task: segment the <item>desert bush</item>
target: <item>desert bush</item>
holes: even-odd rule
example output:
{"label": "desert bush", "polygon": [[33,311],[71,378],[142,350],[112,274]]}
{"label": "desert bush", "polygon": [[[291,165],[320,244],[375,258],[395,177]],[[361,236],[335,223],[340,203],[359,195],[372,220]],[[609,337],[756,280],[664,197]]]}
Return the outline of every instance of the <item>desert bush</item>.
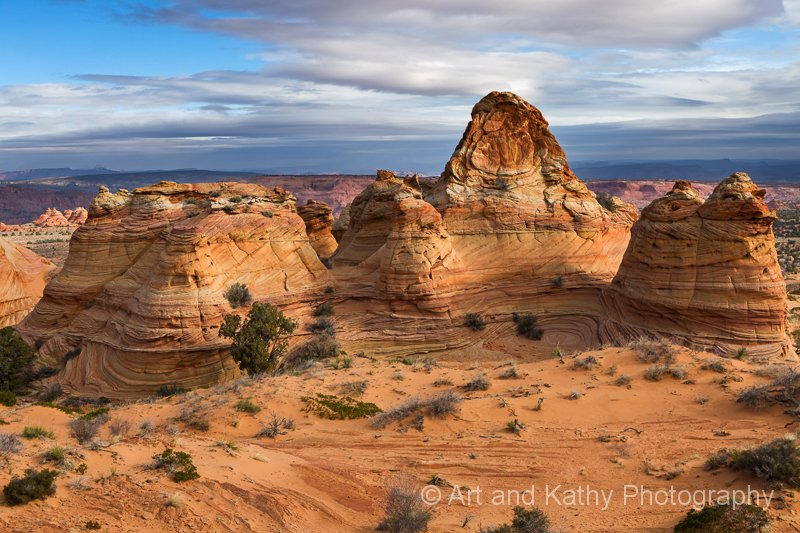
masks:
{"label": "desert bush", "polygon": [[245,412],[251,414],[256,414],[261,411],[261,407],[260,407],[249,399],[241,399],[235,404],[235,409],[240,412]]}
{"label": "desert bush", "polygon": [[266,218],[273,218],[274,215],[272,211],[266,210],[262,210],[264,211],[261,211],[262,216],[263,216]]}
{"label": "desert bush", "polygon": [[146,436],[153,432],[155,425],[152,421],[148,420],[143,420],[139,425],[139,435]]}
{"label": "desert bush", "polygon": [[200,476],[195,465],[192,463],[192,458],[188,453],[167,448],[160,454],[154,455],[150,468],[165,471],[170,474],[173,480],[177,482],[183,482],[199,478]]}
{"label": "desert bush", "polygon": [[628,343],[628,346],[635,351],[640,361],[647,363],[652,363],[663,362],[668,365],[672,363],[674,359],[674,354],[670,345],[664,341],[641,338]]}
{"label": "desert bush", "polygon": [[572,365],[572,369],[579,370],[590,370],[595,368],[599,366],[600,364],[596,358],[592,355],[588,355],[582,358],[576,358]]}
{"label": "desert bush", "polygon": [[474,331],[480,331],[485,329],[485,322],[481,315],[477,313],[467,313],[465,316],[465,325]]}
{"label": "desert bush", "polygon": [[655,364],[645,370],[644,378],[650,381],[660,381],[668,371],[668,367],[659,364]]}
{"label": "desert bush", "polygon": [[727,366],[722,360],[716,359],[718,360],[713,360],[706,363],[700,367],[705,370],[709,370],[718,373],[727,373]]}
{"label": "desert bush", "polygon": [[334,315],[334,309],[332,304],[327,302],[319,305],[314,309],[313,315],[316,317],[323,317],[330,316]]}
{"label": "desert bush", "polygon": [[334,337],[326,334],[315,336],[307,342],[291,350],[281,363],[281,369],[287,371],[297,370],[305,368],[314,362],[317,361],[334,357],[340,353],[341,347]]}
{"label": "desert bush", "polygon": [[67,452],[61,447],[56,445],[45,451],[42,455],[42,460],[45,462],[50,463],[61,469],[71,470],[74,466],[72,462],[67,456]]}
{"label": "desert bush", "polygon": [[598,191],[596,194],[596,200],[605,210],[613,212],[616,211],[616,205],[614,201],[614,196],[610,194],[603,191]]}
{"label": "desert bush", "polygon": [[55,494],[56,488],[54,482],[58,474],[56,470],[42,469],[44,470],[26,469],[24,477],[14,476],[4,488],[3,493],[7,504],[13,506],[27,503],[33,500],[40,499],[44,499]]}
{"label": "desert bush", "polygon": [[667,368],[667,373],[674,378],[680,380],[685,380],[688,376],[688,372],[681,366],[671,366]]}
{"label": "desert bush", "polygon": [[795,404],[800,403],[800,372],[796,369],[788,369],[777,376],[770,386],[772,388],[777,389],[775,400]]}
{"label": "desert bush", "polygon": [[84,528],[88,530],[97,530],[101,529],[101,524],[96,520],[89,520],[84,524]]}
{"label": "desert bush", "polygon": [[217,190],[216,190],[209,192],[209,196],[212,198],[217,198],[221,196],[221,191]]}
{"label": "desert bush", "polygon": [[518,379],[522,377],[519,373],[516,367],[512,365],[504,370],[498,377],[501,379]]}
{"label": "desert bush", "polygon": [[725,466],[727,466],[730,460],[730,452],[727,450],[721,450],[716,452],[708,457],[705,462],[705,468],[709,470],[716,470]]}
{"label": "desert bush", "polygon": [[117,437],[127,437],[130,431],[131,425],[129,420],[125,419],[113,419],[109,424],[109,430],[112,436]]}
{"label": "desert bush", "polygon": [[13,327],[5,327],[0,329],[0,390],[5,390],[13,392],[18,392],[27,384],[31,377],[34,356],[30,346],[20,337],[16,334]]}
{"label": "desert bush", "polygon": [[343,369],[347,369],[352,367],[353,360],[352,357],[344,355],[336,358],[331,364],[331,368],[336,370]]}
{"label": "desert bush", "polygon": [[226,205],[223,207],[223,211],[227,214],[232,215],[237,213],[237,210],[235,206],[231,205]]}
{"label": "desert bush", "polygon": [[16,405],[17,401],[16,395],[12,392],[8,390],[0,390],[0,405],[6,406],[8,407],[12,407]]}
{"label": "desert bush", "polygon": [[438,395],[423,399],[421,398],[412,398],[401,404],[373,417],[371,422],[372,428],[381,429],[394,422],[399,422],[416,413],[422,412],[436,418],[443,418],[457,411],[457,404],[463,400],[452,392],[445,392]]}
{"label": "desert bush", "polygon": [[765,386],[753,386],[747,388],[740,392],[737,399],[737,403],[741,403],[753,409],[763,409],[771,403],[771,397],[769,393],[769,387]]}
{"label": "desert bush", "polygon": [[797,441],[792,437],[782,437],[753,448],[739,451],[730,451],[729,466],[735,470],[746,470],[759,477],[771,481],[785,484],[794,488],[800,487],[800,448],[798,448]]}
{"label": "desert bush", "polygon": [[535,507],[528,509],[518,506],[513,509],[513,517],[511,523],[496,527],[480,528],[480,533],[557,533],[557,530],[553,528],[550,521],[542,511]]}
{"label": "desert bush", "polygon": [[308,330],[312,332],[318,334],[326,334],[330,336],[335,336],[335,321],[329,318],[323,316],[318,318],[308,326]]}
{"label": "desert bush", "polygon": [[738,360],[743,361],[747,360],[749,357],[749,353],[747,349],[748,348],[742,347],[737,350],[737,352],[735,358]]}
{"label": "desert bush", "polygon": [[437,387],[448,386],[452,386],[455,384],[448,378],[441,378],[434,381],[433,386]]}
{"label": "desert bush", "polygon": [[338,397],[334,395],[330,395],[318,393],[314,396],[305,396],[301,398],[306,404],[306,411],[315,413],[321,417],[329,419],[341,419],[339,420],[366,418],[373,416],[383,411],[376,404],[372,403],[362,402],[349,397]]}
{"label": "desert bush", "polygon": [[365,380],[359,380],[340,384],[338,388],[340,393],[345,396],[362,396],[366,391],[369,385],[369,382]]}
{"label": "desert bush", "polygon": [[544,332],[541,327],[538,326],[538,320],[536,316],[530,313],[512,313],[512,319],[516,326],[517,332],[518,335],[523,336],[531,340],[541,340]]}
{"label": "desert bush", "polygon": [[105,407],[101,407],[90,411],[80,417],[85,420],[97,420],[101,425],[107,422],[109,418],[109,408]]}
{"label": "desert bush", "polygon": [[255,302],[243,323],[238,315],[225,315],[224,323],[219,332],[220,336],[232,339],[231,356],[238,364],[240,369],[250,374],[254,374],[274,371],[280,359],[286,352],[289,338],[297,327],[297,322],[287,317],[277,308],[267,303]]}
{"label": "desert bush", "polygon": [[207,409],[196,405],[190,405],[183,408],[176,419],[183,423],[188,427],[200,431],[208,431],[210,428],[210,422],[208,418]]}
{"label": "desert bush", "polygon": [[43,439],[45,438],[53,440],[55,439],[55,435],[53,432],[46,429],[40,426],[27,426],[23,428],[22,436],[27,439],[35,439],[33,438]]}
{"label": "desert bush", "polygon": [[385,531],[391,533],[415,533],[427,531],[429,522],[432,517],[432,512],[422,499],[420,492],[411,482],[406,481],[393,484],[388,490],[387,503],[385,509],[385,516],[377,528],[380,531]]}
{"label": "desert bush", "polygon": [[97,434],[101,425],[99,420],[81,418],[77,418],[70,421],[69,425],[70,433],[80,444],[84,444],[92,440]]}
{"label": "desert bush", "polygon": [[631,377],[628,375],[625,374],[621,375],[616,379],[614,383],[619,386],[626,386],[630,384],[631,382]]}
{"label": "desert bush", "polygon": [[223,295],[228,301],[232,308],[245,307],[251,303],[252,299],[249,289],[244,283],[234,283],[226,289]]}
{"label": "desert bush", "polygon": [[460,387],[467,392],[481,391],[485,391],[489,389],[492,383],[488,379],[484,374],[479,374],[472,379]]}
{"label": "desert bush", "polygon": [[577,400],[581,398],[583,394],[579,391],[575,389],[573,389],[568,396],[569,401],[570,400]]}
{"label": "desert bush", "polygon": [[266,437],[275,439],[278,436],[287,433],[283,430],[290,430],[294,429],[294,422],[293,420],[278,416],[275,412],[272,412],[270,420],[265,424],[256,436],[257,437]]}
{"label": "desert bush", "polygon": [[45,402],[53,402],[61,396],[63,395],[63,390],[60,384],[55,383],[50,385],[39,397],[40,401]]}
{"label": "desert bush", "polygon": [[0,436],[0,455],[5,461],[9,460],[11,456],[15,455],[21,452],[23,448],[21,441],[17,435],[10,433],[2,433]]}
{"label": "desert bush", "polygon": [[178,384],[172,383],[174,384],[165,384],[160,386],[156,393],[160,397],[165,398],[176,395],[183,394],[187,392],[186,388]]}
{"label": "desert bush", "polygon": [[242,197],[237,195],[238,196],[233,196],[228,199],[229,202],[232,203],[239,203],[242,201]]}
{"label": "desert bush", "polygon": [[755,505],[745,504],[714,504],[705,506],[699,511],[692,509],[673,529],[677,533],[761,533],[770,523],[769,517],[763,509]]}

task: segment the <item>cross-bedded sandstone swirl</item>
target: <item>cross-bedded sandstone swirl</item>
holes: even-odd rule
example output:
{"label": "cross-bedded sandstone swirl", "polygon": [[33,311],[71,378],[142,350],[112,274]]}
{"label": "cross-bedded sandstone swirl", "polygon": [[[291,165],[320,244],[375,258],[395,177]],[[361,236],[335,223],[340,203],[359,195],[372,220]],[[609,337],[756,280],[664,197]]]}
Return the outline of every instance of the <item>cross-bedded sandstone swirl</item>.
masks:
{"label": "cross-bedded sandstone swirl", "polygon": [[25,317],[34,306],[41,296],[48,276],[55,267],[51,262],[39,256],[27,248],[0,237],[0,327],[14,325]]}
{"label": "cross-bedded sandstone swirl", "polygon": [[306,232],[309,238],[310,243],[321,259],[325,260],[331,257],[336,251],[338,244],[332,233],[332,227],[334,219],[331,208],[327,204],[309,199],[305,205],[298,207],[298,213],[305,222]]}
{"label": "cross-bedded sandstone swirl", "polygon": [[612,285],[605,291],[604,300],[610,320],[604,327],[607,340],[619,341],[639,335],[668,337],[692,345],[730,355],[745,346],[752,354],[785,355],[792,352],[786,334],[787,301],[785,285],[777,259],[772,228],[776,215],[764,202],[765,191],[757,188],[747,174],[737,173],[723,180],[704,203],[688,182],[679,181],[668,195],[656,200],[643,210],[641,219],[634,225],[630,244]]}
{"label": "cross-bedded sandstone swirl", "polygon": [[64,366],[59,379],[66,387],[113,396],[147,393],[168,382],[197,387],[217,382],[237,374],[224,339],[218,338],[218,326],[231,308],[222,293],[236,282],[247,284],[255,300],[266,300],[289,307],[301,305],[328,283],[329,275],[307,239],[304,222],[296,212],[294,197],[281,189],[269,190],[257,185],[228,183],[188,185],[164,182],[155,186],[112,194],[103,187],[90,207],[88,222],[74,232],[64,269],[48,284],[41,301],[18,329],[29,340],[41,346],[37,354],[42,363]]}

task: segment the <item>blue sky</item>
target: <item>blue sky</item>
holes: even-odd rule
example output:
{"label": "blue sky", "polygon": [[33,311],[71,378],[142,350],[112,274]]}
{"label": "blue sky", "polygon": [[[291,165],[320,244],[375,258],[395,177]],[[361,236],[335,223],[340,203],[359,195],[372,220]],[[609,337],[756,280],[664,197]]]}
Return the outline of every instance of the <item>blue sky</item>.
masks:
{"label": "blue sky", "polygon": [[379,167],[438,174],[461,135],[472,105],[490,90],[513,90],[543,110],[571,160],[767,158],[800,159],[800,0],[654,0],[617,0],[600,4],[593,0],[508,0],[500,4],[476,0],[338,0],[161,0],[137,1],[63,0],[0,0],[0,170],[54,166],[88,167],[98,164],[125,169],[192,167],[298,172],[370,172]]}

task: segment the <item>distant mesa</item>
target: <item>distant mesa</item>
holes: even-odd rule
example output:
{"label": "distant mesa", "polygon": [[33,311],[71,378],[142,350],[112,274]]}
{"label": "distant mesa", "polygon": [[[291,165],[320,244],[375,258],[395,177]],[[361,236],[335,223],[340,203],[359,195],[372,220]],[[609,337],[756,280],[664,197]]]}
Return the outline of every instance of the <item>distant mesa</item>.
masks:
{"label": "distant mesa", "polygon": [[765,191],[757,187],[746,173],[735,173],[721,182],[705,202],[687,181],[678,181],[670,192],[644,209],[640,220],[634,225],[630,244],[618,272],[604,297],[609,318],[604,331],[605,339],[612,342],[637,336],[657,336],[699,348],[732,355],[745,346],[753,355],[788,356],[792,351],[787,334],[787,294],[777,256],[772,228],[776,215],[764,202]]}

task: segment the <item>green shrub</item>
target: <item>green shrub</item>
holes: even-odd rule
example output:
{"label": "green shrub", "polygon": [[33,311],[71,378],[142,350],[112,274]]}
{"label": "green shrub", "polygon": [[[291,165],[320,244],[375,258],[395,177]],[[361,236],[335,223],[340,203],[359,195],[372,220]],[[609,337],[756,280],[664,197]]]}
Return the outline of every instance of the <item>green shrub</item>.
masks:
{"label": "green shrub", "polygon": [[239,203],[242,201],[242,197],[240,196],[233,196],[229,198],[229,202],[234,203]]}
{"label": "green shrub", "polygon": [[241,399],[236,404],[235,409],[240,412],[244,412],[252,414],[256,414],[261,411],[261,407],[260,407],[251,401],[246,399]]}
{"label": "green shrub", "polygon": [[715,504],[705,506],[699,511],[693,509],[689,511],[686,517],[673,528],[676,533],[760,533],[771,523],[767,514],[761,507],[748,504]]}
{"label": "green shrub", "polygon": [[20,391],[28,382],[32,375],[32,368],[34,356],[30,346],[20,337],[16,334],[13,327],[5,327],[0,330],[0,390],[6,390],[14,392]]}
{"label": "green shrub", "polygon": [[668,367],[658,364],[656,364],[649,367],[646,370],[644,374],[644,378],[650,381],[660,381],[664,376],[667,373]]}
{"label": "green shrub", "polygon": [[236,315],[227,315],[218,335],[234,340],[231,346],[231,355],[241,369],[249,374],[254,374],[274,371],[281,357],[285,354],[288,344],[288,339],[297,327],[297,322],[287,317],[275,307],[267,303],[255,302],[244,322]]}
{"label": "green shrub", "polygon": [[209,195],[212,198],[217,198],[221,196],[221,191],[217,190],[213,190],[215,191],[211,191]]}
{"label": "green shrub", "polygon": [[99,522],[95,520],[89,520],[84,524],[85,529],[90,530],[97,530],[101,529],[101,526]]}
{"label": "green shrub", "polygon": [[17,401],[16,395],[12,392],[8,390],[0,390],[0,404],[8,407],[12,407],[16,405]]}
{"label": "green shrub", "polygon": [[309,325],[308,329],[313,333],[322,334],[326,334],[330,336],[335,336],[335,323],[332,319],[325,317],[320,317],[311,324]]}
{"label": "green shrub", "polygon": [[271,218],[274,216],[272,211],[266,210],[262,211],[261,212],[262,216],[266,217],[267,218]]}
{"label": "green shrub", "polygon": [[40,439],[45,438],[53,440],[55,439],[55,435],[53,432],[39,426],[27,426],[23,428],[22,436],[27,439],[40,438]]}
{"label": "green shrub", "polygon": [[746,470],[759,477],[770,481],[782,483],[795,488],[800,488],[800,450],[795,439],[790,437],[782,437],[750,449],[729,452],[730,456],[729,466],[735,470]]}
{"label": "green shrub", "polygon": [[462,384],[462,389],[468,392],[481,391],[485,391],[489,389],[491,385],[491,383],[484,374],[479,374],[471,380],[463,385]]}
{"label": "green shrub", "polygon": [[228,301],[233,308],[244,307],[251,303],[252,299],[249,289],[244,283],[234,283],[226,289],[223,295]]}
{"label": "green shrub", "polygon": [[104,419],[108,419],[109,408],[105,407],[95,409],[81,416],[81,418],[85,420]]}
{"label": "green shrub", "polygon": [[7,504],[13,506],[27,503],[33,500],[40,499],[44,499],[55,494],[56,488],[54,482],[58,474],[55,470],[44,469],[40,471],[33,469],[26,469],[24,477],[14,476],[8,484],[3,488],[3,493]]}
{"label": "green shrub", "polygon": [[474,331],[480,331],[485,329],[485,321],[480,314],[476,313],[467,313],[465,316],[465,325]]}
{"label": "green shrub", "polygon": [[318,317],[332,316],[334,313],[334,309],[332,303],[323,303],[314,308],[313,316]]}
{"label": "green shrub", "polygon": [[170,474],[173,480],[180,483],[190,480],[197,479],[200,477],[190,455],[187,452],[177,451],[167,448],[160,454],[153,455],[153,461],[151,468],[165,471]]}
{"label": "green shrub", "polygon": [[530,313],[526,313],[522,314],[518,313],[512,313],[512,319],[516,326],[518,335],[525,337],[531,340],[541,340],[543,336],[543,332],[542,328],[538,326],[538,321],[537,317]]}
{"label": "green shrub", "polygon": [[160,397],[169,397],[174,395],[183,394],[187,392],[186,388],[178,384],[166,384],[160,386],[156,393]]}
{"label": "green shrub", "polygon": [[308,396],[302,397],[302,401],[306,403],[306,411],[317,413],[320,417],[335,420],[343,420],[367,418],[383,411],[376,404],[364,402],[348,397],[338,397],[334,395],[330,395],[318,393],[316,396]]}

